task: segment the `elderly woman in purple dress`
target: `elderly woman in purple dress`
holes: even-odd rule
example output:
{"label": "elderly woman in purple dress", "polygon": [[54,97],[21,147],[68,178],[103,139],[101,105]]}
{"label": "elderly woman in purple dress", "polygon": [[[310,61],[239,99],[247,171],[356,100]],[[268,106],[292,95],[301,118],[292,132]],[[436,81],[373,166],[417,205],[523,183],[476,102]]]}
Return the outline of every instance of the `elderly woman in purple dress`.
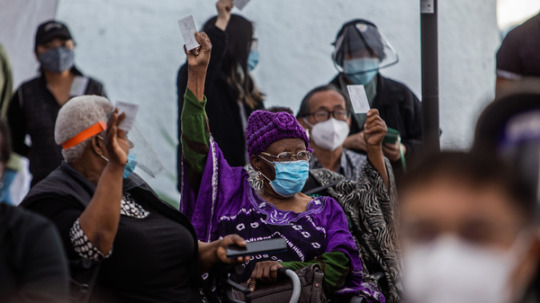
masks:
{"label": "elderly woman in purple dress", "polygon": [[[232,233],[240,234],[247,242],[280,237],[285,239],[289,247],[287,252],[270,255],[263,254],[254,257],[246,264],[245,276],[238,277],[255,289],[257,283],[271,282],[276,279],[278,269],[285,266],[295,270],[318,262],[325,273],[324,284],[325,292],[340,295],[356,295],[366,298],[368,302],[385,302],[384,297],[375,286],[362,282],[362,261],[348,227],[346,216],[340,206],[334,199],[327,197],[312,198],[300,193],[308,176],[311,151],[306,133],[293,116],[285,112],[273,113],[265,111],[254,111],[247,121],[246,140],[251,165],[259,174],[264,183],[262,189],[255,191],[248,181],[249,175],[242,167],[230,167],[209,132],[205,106],[208,101],[204,95],[204,82],[211,51],[211,43],[205,33],[196,33],[196,39],[202,46],[186,53],[188,64],[188,82],[181,119],[182,123],[183,166],[181,211],[190,219],[200,240],[208,242]],[[367,141],[374,142],[381,141],[386,131],[385,123],[374,113],[368,116],[365,131]],[[372,164],[377,167],[385,167],[381,150],[380,160]]]}

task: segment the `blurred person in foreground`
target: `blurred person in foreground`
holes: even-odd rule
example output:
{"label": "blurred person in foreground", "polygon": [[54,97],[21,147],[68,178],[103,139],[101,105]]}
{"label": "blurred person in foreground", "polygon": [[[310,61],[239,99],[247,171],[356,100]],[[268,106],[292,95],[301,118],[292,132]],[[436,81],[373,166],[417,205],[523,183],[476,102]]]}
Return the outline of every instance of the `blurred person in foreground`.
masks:
{"label": "blurred person in foreground", "polygon": [[536,236],[534,219],[535,197],[519,179],[512,168],[499,158],[491,154],[454,152],[443,152],[435,155],[424,157],[421,163],[409,170],[400,188],[400,202],[401,220],[400,229],[404,263],[403,278],[405,302],[423,303],[478,302],[526,302],[521,299],[537,268],[540,244]]}
{"label": "blurred person in foreground", "polygon": [[[253,23],[240,15],[232,14],[233,0],[218,0],[216,4],[218,15],[207,20],[202,29],[209,37],[213,46],[211,59],[206,76],[205,94],[210,101],[206,107],[210,130],[215,140],[219,144],[225,158],[232,166],[242,166],[249,162],[246,149],[245,132],[248,117],[254,111],[263,108],[264,95],[260,92],[251,74],[252,70],[258,65],[259,57]],[[179,69],[177,81],[178,107],[178,141],[181,142],[181,115],[187,83],[188,67],[187,62]],[[177,164],[179,180],[181,179],[181,145],[178,150]]]}
{"label": "blurred person in foreground", "polygon": [[[125,131],[118,127],[126,114],[120,115],[106,98],[98,96],[79,96],[70,100],[59,112],[55,128],[55,140],[61,146],[65,161],[42,181],[31,189],[21,206],[50,218],[59,230],[71,268],[71,276],[79,284],[74,284],[72,297],[99,302],[201,302],[208,293],[203,286],[201,274],[220,262],[233,262],[226,257],[225,246],[232,244],[245,246],[245,242],[236,235],[226,236],[210,243],[204,243],[197,240],[193,227],[186,217],[161,200],[153,190],[134,172],[136,163],[129,153],[131,144]],[[237,261],[245,261],[243,257]]]}
{"label": "blurred person in foreground", "polygon": [[[488,106],[482,113],[477,123],[473,150],[484,153],[495,154],[501,157],[506,162],[517,170],[520,182],[526,186],[536,197],[536,222],[537,238],[540,239],[540,188],[539,183],[540,171],[540,79],[521,79],[508,84],[504,91],[501,91],[497,99]],[[540,266],[536,267],[536,277],[530,283],[523,302],[540,302]],[[536,258],[540,261],[540,252]]]}
{"label": "blurred person in foreground", "polygon": [[496,55],[496,90],[498,94],[512,83],[521,79],[529,77],[540,77],[540,44],[540,12],[522,24],[514,28],[506,35],[499,48]]}
{"label": "blurred person in foreground", "polygon": [[[379,31],[375,24],[369,21],[361,19],[355,19],[344,24],[339,31],[333,44],[335,48],[332,58],[339,73],[330,83],[341,89],[345,96],[348,96],[347,85],[363,85],[371,108],[377,109],[388,127],[399,132],[400,140],[394,144],[387,143],[383,145],[384,154],[392,163],[395,171],[400,172],[402,165],[401,161],[402,155],[408,158],[418,150],[421,142],[422,109],[419,100],[409,88],[401,83],[383,76],[379,73],[380,69],[396,64],[398,60],[397,53]],[[350,135],[344,142],[344,147],[354,150],[363,151],[367,150],[362,129],[364,122],[361,116],[353,116]],[[347,98],[347,109],[352,112],[351,102]]]}
{"label": "blurred person in foreground", "polygon": [[[62,158],[61,149],[54,141],[54,127],[56,118],[61,107],[72,97],[86,94],[105,95],[103,85],[95,79],[83,75],[74,65],[75,50],[75,43],[69,30],[65,24],[55,20],[50,20],[39,25],[35,37],[34,53],[40,65],[39,70],[39,76],[23,83],[14,94],[9,104],[7,117],[11,133],[12,143],[14,152],[29,159],[29,168],[32,175],[32,186],[44,178],[61,164]],[[31,142],[26,141],[28,137]]]}
{"label": "blurred person in foreground", "polygon": [[[0,302],[12,303],[27,302],[68,302],[68,290],[69,274],[64,251],[62,247],[61,240],[55,227],[50,221],[41,216],[23,209],[11,206],[0,199]],[[10,157],[10,150],[7,129],[4,121],[0,119],[0,177],[5,173],[5,166]]]}
{"label": "blurred person in foreground", "polygon": [[[212,46],[207,34],[197,32],[196,39],[202,47],[187,52],[188,62],[188,88],[185,93],[182,114],[182,142],[184,154],[180,210],[192,221],[199,238],[204,241],[218,239],[227,233],[237,233],[248,241],[275,238],[285,238],[289,247],[287,252],[257,255],[245,265],[245,273],[233,275],[238,282],[247,282],[251,289],[256,289],[257,285],[276,282],[278,268],[286,267],[296,270],[316,264],[324,271],[323,290],[334,298],[341,297],[360,296],[371,302],[385,302],[384,297],[376,286],[362,281],[362,261],[348,228],[346,216],[337,202],[331,197],[310,197],[300,192],[308,176],[311,151],[305,131],[292,114],[284,112],[273,113],[261,110],[253,112],[248,119],[246,133],[246,143],[251,165],[258,173],[264,185],[257,191],[250,185],[248,172],[242,167],[231,167],[212,138],[205,109],[206,103],[217,102],[204,97],[206,73],[210,59]],[[379,128],[367,134],[365,139],[376,141],[384,136],[384,129]]]}

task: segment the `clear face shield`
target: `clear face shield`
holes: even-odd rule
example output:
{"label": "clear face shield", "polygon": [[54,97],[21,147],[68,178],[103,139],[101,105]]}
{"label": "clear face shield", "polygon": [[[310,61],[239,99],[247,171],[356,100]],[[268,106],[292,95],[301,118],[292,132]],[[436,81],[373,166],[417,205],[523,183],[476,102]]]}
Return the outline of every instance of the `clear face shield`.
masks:
{"label": "clear face shield", "polygon": [[398,63],[398,56],[396,51],[379,31],[375,25],[367,21],[360,20],[344,25],[338,36],[333,44],[336,49],[332,55],[334,64],[337,70],[350,78],[357,75],[369,73],[377,73],[379,69],[385,68]]}
{"label": "clear face shield", "polygon": [[540,111],[532,111],[517,116],[510,119],[499,142],[498,153],[519,172],[521,181],[536,194],[537,205],[536,208],[536,222],[540,223]]}
{"label": "clear face shield", "polygon": [[[123,122],[119,125],[119,129],[124,129],[126,132],[130,147],[128,155],[128,160],[124,170],[124,187],[130,188],[133,187],[138,186],[144,183],[143,178],[149,177],[154,178],[165,168],[154,150],[152,146],[146,138],[140,127],[135,120],[136,110],[131,112],[127,111],[126,117]],[[131,174],[135,171],[135,175]],[[127,103],[124,103],[124,108]]]}

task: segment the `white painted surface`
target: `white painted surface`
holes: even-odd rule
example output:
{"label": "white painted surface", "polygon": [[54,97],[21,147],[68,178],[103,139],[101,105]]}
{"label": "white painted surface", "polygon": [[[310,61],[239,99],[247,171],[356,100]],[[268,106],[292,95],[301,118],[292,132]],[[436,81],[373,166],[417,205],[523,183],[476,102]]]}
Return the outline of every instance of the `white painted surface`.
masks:
{"label": "white painted surface", "polygon": [[[158,152],[166,167],[167,173],[150,182],[152,186],[177,198],[175,187],[176,150],[166,142],[163,132],[176,140],[177,107],[175,82],[177,69],[186,60],[182,48],[182,38],[176,22],[180,18],[193,14],[198,29],[209,16],[215,15],[215,1],[162,0],[158,1],[136,0],[62,0],[59,5],[57,18],[68,22],[77,43],[76,61],[83,71],[103,81],[112,101],[121,100],[140,104],[139,124],[144,126],[149,140]],[[400,55],[400,63],[381,72],[385,75],[405,83],[420,97],[420,0],[381,0],[377,1],[359,0],[252,0],[242,11],[234,10],[256,23],[256,35],[259,40],[260,63],[254,73],[256,81],[267,97],[266,106],[285,105],[296,111],[302,98],[307,91],[317,85],[328,83],[336,73],[331,60],[332,43],[339,28],[344,22],[354,18],[365,18],[375,22]],[[494,95],[494,55],[499,43],[497,29],[495,0],[461,0],[447,1],[439,0],[441,122],[443,146],[465,148],[471,142],[475,119],[481,108]]]}

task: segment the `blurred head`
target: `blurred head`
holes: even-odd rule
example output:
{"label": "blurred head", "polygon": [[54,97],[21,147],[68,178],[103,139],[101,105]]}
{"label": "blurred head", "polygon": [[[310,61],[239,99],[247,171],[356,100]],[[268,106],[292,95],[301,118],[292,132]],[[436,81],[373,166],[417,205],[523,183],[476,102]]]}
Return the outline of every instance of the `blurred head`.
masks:
{"label": "blurred head", "polygon": [[330,150],[335,150],[341,147],[349,133],[349,129],[351,121],[350,114],[351,112],[347,105],[346,98],[341,91],[332,85],[326,85],[313,88],[304,98],[301,103],[297,118],[299,122],[309,133],[311,142],[315,151],[319,149]]}
{"label": "blurred head", "polygon": [[404,281],[405,291],[411,302],[507,302],[508,295],[516,295],[526,284],[536,263],[535,250],[538,244],[534,234],[534,197],[516,177],[515,172],[501,160],[488,154],[471,154],[459,152],[445,152],[425,158],[420,164],[410,169],[404,178],[400,190],[401,230],[404,261]]}
{"label": "blurred head", "polygon": [[111,103],[104,97],[92,95],[86,95],[70,99],[59,111],[55,127],[55,140],[57,144],[63,146],[62,154],[67,163],[73,164],[79,162],[88,149],[95,149],[95,157],[107,156],[103,141],[104,133],[106,128],[107,116],[114,109]]}
{"label": "blurred head", "polygon": [[60,73],[69,69],[74,65],[74,52],[75,44],[69,31],[66,25],[56,20],[50,20],[39,25],[36,33],[34,50],[42,69],[46,70],[50,72]]}
{"label": "blurred head", "polygon": [[309,168],[309,161],[312,151],[309,146],[309,142],[305,131],[292,115],[286,112],[279,112],[275,113],[259,110],[252,113],[249,118],[246,133],[246,140],[248,153],[250,157],[250,163],[255,170],[260,172],[265,182],[265,190],[271,190],[281,197],[289,197],[301,191],[306,180]]}
{"label": "blurred head", "polygon": [[379,68],[386,67],[397,63],[397,55],[390,45],[372,22],[361,19],[355,19],[344,24],[338,33],[334,42],[335,50],[333,54],[334,63],[337,69],[344,74],[349,81],[355,84],[368,84],[378,72]]}
{"label": "blurred head", "polygon": [[[239,97],[238,99],[245,99],[247,104],[252,108],[259,104],[263,101],[263,95],[258,91],[254,82],[249,73],[248,58],[252,49],[256,50],[257,40],[254,36],[254,29],[253,25],[250,21],[239,15],[231,14],[231,16],[225,32],[227,36],[228,48],[222,63],[222,70],[226,77],[228,84]],[[216,24],[217,15],[207,20],[203,27],[203,31],[206,31]]]}
{"label": "blurred head", "polygon": [[482,152],[500,155],[508,163],[517,169],[519,179],[537,194],[537,223],[540,223],[540,189],[538,185],[540,180],[540,88],[540,80],[528,80],[514,83],[514,87],[510,89],[504,94],[500,96],[483,111],[477,123],[473,149]]}

